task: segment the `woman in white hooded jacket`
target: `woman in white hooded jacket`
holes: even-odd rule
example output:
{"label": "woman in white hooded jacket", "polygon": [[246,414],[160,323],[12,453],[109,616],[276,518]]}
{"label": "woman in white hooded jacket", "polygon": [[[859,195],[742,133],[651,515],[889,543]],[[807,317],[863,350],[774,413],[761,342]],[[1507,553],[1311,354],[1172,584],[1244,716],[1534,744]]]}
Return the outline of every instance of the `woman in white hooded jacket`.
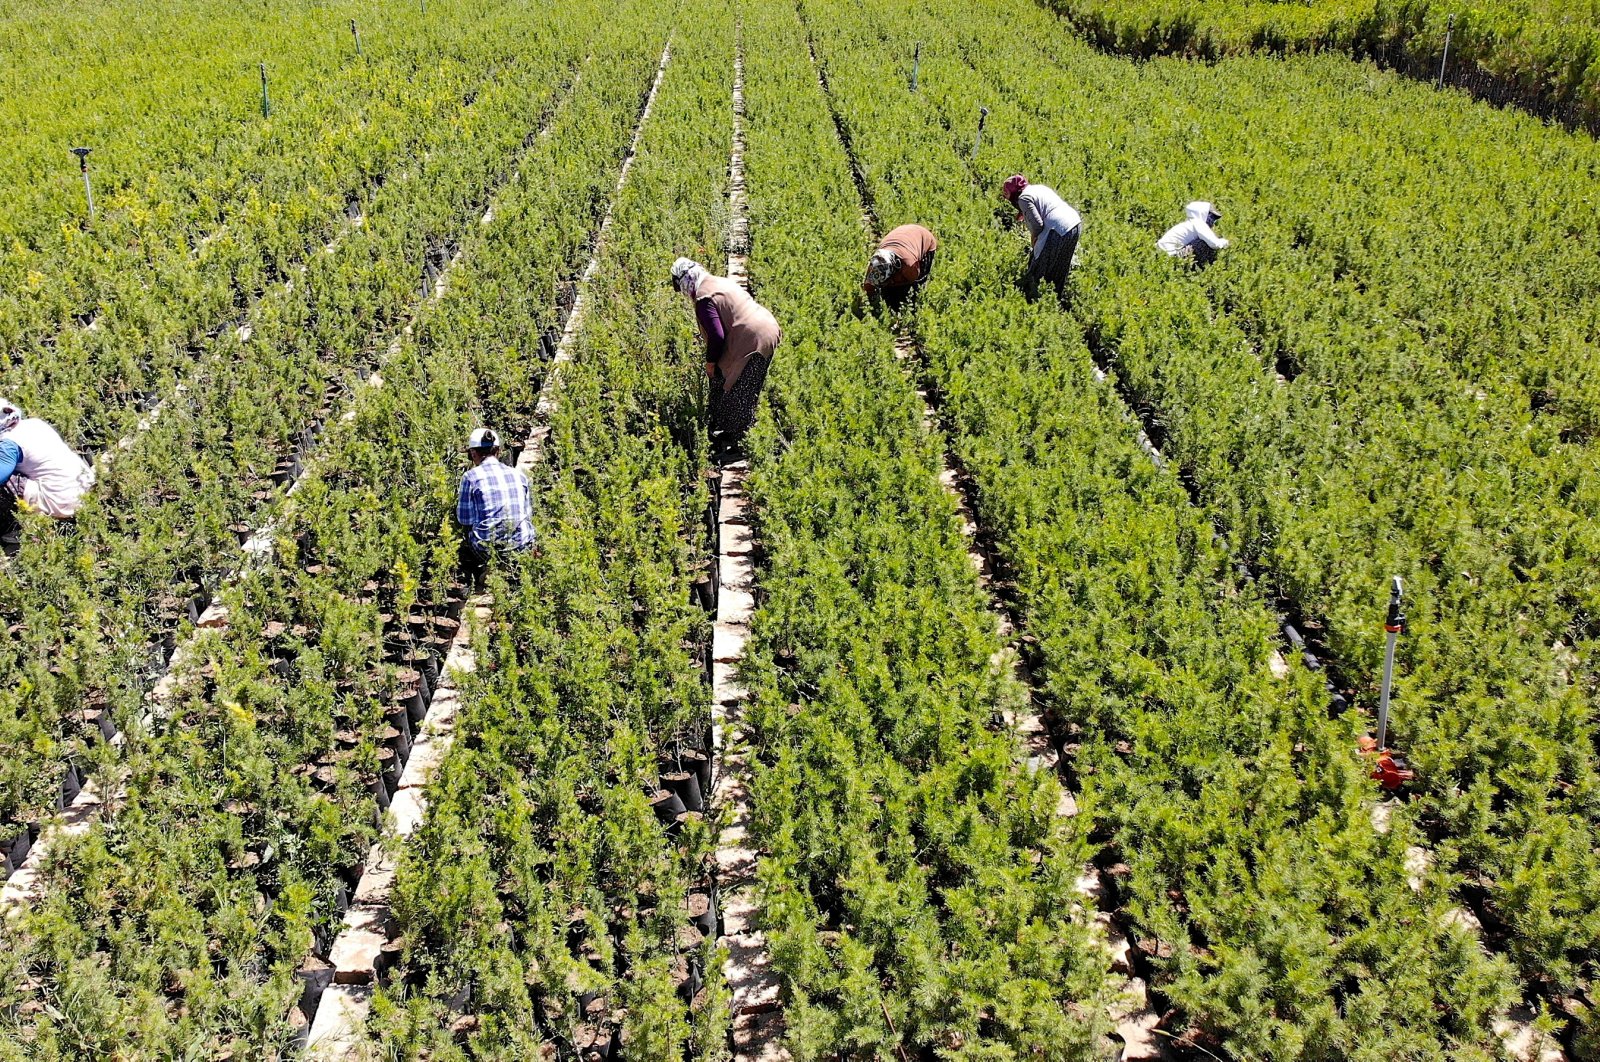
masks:
{"label": "woman in white hooded jacket", "polygon": [[1210,202],[1194,201],[1185,206],[1186,220],[1168,229],[1157,242],[1157,247],[1171,257],[1187,259],[1200,266],[1208,265],[1216,259],[1218,250],[1228,247],[1229,241],[1215,233],[1211,226],[1221,219],[1221,215]]}
{"label": "woman in white hooded jacket", "polygon": [[15,546],[20,529],[16,515],[18,501],[55,519],[67,519],[76,514],[84,495],[96,480],[93,469],[67,446],[55,429],[43,420],[23,417],[19,408],[8,400],[0,399],[0,542]]}

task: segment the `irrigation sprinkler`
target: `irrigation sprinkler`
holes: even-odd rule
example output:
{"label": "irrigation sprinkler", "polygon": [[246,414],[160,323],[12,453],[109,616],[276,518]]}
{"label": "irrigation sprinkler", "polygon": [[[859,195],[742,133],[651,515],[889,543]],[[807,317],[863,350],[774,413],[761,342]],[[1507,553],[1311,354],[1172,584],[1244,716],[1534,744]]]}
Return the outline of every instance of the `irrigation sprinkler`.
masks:
{"label": "irrigation sprinkler", "polygon": [[1387,748],[1387,731],[1396,643],[1399,635],[1404,632],[1406,621],[1402,608],[1403,585],[1400,576],[1393,576],[1385,629],[1387,638],[1376,742],[1364,736],[1361,740],[1362,753],[1374,757],[1371,777],[1378,781],[1382,788],[1391,792],[1397,791],[1415,778],[1415,773],[1405,760]]}
{"label": "irrigation sprinkler", "polygon": [[349,22],[350,27],[354,40],[357,57],[362,57],[363,53],[360,33],[355,19],[351,18]]}
{"label": "irrigation sprinkler", "polygon": [[1442,90],[1445,76],[1453,30],[1455,15],[1451,14],[1447,19],[1447,30],[1436,85],[1436,90]]}
{"label": "irrigation sprinkler", "polygon": [[980,149],[986,119],[990,112],[986,106],[980,106],[980,110],[973,151],[972,156],[975,161]]}
{"label": "irrigation sprinkler", "polygon": [[1395,653],[1398,636],[1404,631],[1406,621],[1402,608],[1403,584],[1399,575],[1392,578],[1391,593],[1385,625],[1387,637],[1380,700],[1377,739],[1377,746],[1380,751],[1385,748],[1392,686]]}
{"label": "irrigation sprinkler", "polygon": [[87,158],[92,149],[88,147],[74,147],[69,150],[78,158],[84,185],[90,221],[96,218],[96,208],[93,199],[91,181],[88,169]]}
{"label": "irrigation sprinkler", "polygon": [[259,65],[262,97],[261,101],[262,117],[266,118],[270,117],[270,102],[267,69],[263,61]]}
{"label": "irrigation sprinkler", "polygon": [[920,61],[921,42],[919,40],[914,47],[914,58],[913,71],[911,83],[911,92],[916,93],[919,87]]}

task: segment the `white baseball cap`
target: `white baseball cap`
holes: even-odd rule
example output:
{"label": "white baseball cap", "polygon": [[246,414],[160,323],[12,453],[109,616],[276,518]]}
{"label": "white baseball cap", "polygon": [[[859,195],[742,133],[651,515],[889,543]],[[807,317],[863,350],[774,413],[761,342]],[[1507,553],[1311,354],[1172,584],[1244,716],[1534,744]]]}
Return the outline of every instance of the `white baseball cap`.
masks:
{"label": "white baseball cap", "polygon": [[474,430],[469,437],[467,449],[486,449],[500,446],[500,439],[494,431],[486,427],[479,427]]}

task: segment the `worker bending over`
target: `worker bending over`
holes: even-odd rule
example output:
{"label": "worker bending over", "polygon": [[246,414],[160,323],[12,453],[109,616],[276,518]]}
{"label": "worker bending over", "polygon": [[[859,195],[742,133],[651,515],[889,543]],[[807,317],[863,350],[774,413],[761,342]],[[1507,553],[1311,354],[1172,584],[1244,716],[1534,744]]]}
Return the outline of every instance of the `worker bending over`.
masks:
{"label": "worker bending over", "polygon": [[9,552],[15,552],[20,540],[19,504],[59,520],[71,518],[76,514],[84,496],[96,479],[91,466],[71,450],[52,426],[38,418],[24,418],[19,408],[8,400],[0,399],[0,544]]}
{"label": "worker bending over", "polygon": [[532,548],[535,540],[531,519],[531,487],[523,472],[499,462],[500,445],[497,435],[485,426],[471,432],[467,446],[467,453],[472,466],[462,477],[455,516],[465,532],[460,553],[463,570],[474,590],[482,590],[489,559],[498,553],[516,552]]}
{"label": "worker bending over", "polygon": [[1186,220],[1168,229],[1158,241],[1156,246],[1171,257],[1188,260],[1201,267],[1208,265],[1216,260],[1218,251],[1228,246],[1230,242],[1216,233],[1211,227],[1222,218],[1210,202],[1194,201],[1185,206]]}
{"label": "worker bending over", "polygon": [[928,282],[938,244],[935,236],[925,227],[914,224],[903,224],[886,234],[869,260],[863,287],[868,296],[875,300],[881,297],[891,310],[898,310]]}
{"label": "worker bending over", "polygon": [[759,397],[775,351],[781,339],[781,330],[772,314],[732,280],[710,274],[702,265],[681,256],[670,267],[673,285],[690,299],[705,346],[706,372],[711,381],[708,419],[714,459],[720,464],[739,458],[741,440],[754,423]]}
{"label": "worker bending over", "polygon": [[1081,216],[1049,187],[1030,184],[1022,174],[1016,174],[1004,181],[1002,196],[1017,209],[1019,219],[1027,226],[1032,240],[1029,263],[1023,289],[1029,299],[1037,298],[1039,283],[1047,281],[1056,288],[1058,295],[1064,293],[1081,229]]}

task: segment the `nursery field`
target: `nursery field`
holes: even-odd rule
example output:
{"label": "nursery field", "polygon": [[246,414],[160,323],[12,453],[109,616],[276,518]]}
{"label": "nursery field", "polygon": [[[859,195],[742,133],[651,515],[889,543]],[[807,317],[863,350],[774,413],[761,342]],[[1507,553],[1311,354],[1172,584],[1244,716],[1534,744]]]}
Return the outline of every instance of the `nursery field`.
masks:
{"label": "nursery field", "polygon": [[1432,81],[1439,80],[1500,103],[1510,103],[1600,133],[1600,7],[1592,0],[1491,0],[1463,5],[1440,0],[1316,0],[1312,3],[1257,0],[1047,0],[1096,43],[1115,52],[1138,57],[1173,54],[1212,58],[1261,51],[1277,53],[1339,51]]}
{"label": "nursery field", "polygon": [[[4,3],[0,109],[19,146],[0,163],[0,390],[96,460],[98,482],[73,523],[30,514],[0,582],[0,1059],[942,1059],[1539,1060],[1600,1058],[1600,743],[1596,739],[1600,466],[1600,149],[1594,140],[1336,55],[1234,55],[1260,5],[1214,5],[1229,47],[1132,49],[1028,0],[802,0],[218,4]],[[679,254],[742,280],[784,328],[745,461],[719,469],[708,456],[706,383],[693,313],[666,278]],[[483,595],[461,585],[454,511],[467,431],[491,424],[532,482],[538,548],[496,568]],[[1066,297],[1027,301],[1017,287],[1028,246],[998,185],[1019,170],[1081,209],[1084,235]],[[940,236],[934,279],[908,312],[874,311],[860,292],[865,259],[885,230],[912,220]],[[1369,778],[1390,576],[1407,584],[1390,737],[1417,773],[1397,795]],[[1217,202],[1231,246],[1204,271],[1167,260],[1154,243],[1191,198]],[[69,146],[91,146],[92,219]],[[1138,4],[1095,16],[1152,26]]]}

